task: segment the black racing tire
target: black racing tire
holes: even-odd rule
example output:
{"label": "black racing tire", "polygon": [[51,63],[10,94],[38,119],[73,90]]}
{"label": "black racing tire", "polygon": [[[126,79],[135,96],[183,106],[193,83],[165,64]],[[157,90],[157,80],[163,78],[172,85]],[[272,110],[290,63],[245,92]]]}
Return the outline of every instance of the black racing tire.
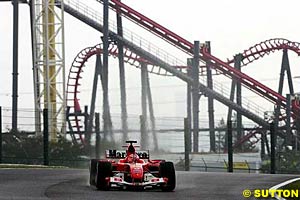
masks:
{"label": "black racing tire", "polygon": [[169,192],[174,190],[176,186],[176,177],[174,165],[172,162],[161,162],[160,165],[159,169],[160,177],[164,177],[169,179],[168,180],[167,184],[161,186],[162,191]]}
{"label": "black racing tire", "polygon": [[110,186],[106,179],[107,177],[111,177],[112,175],[112,164],[109,162],[105,162],[101,161],[97,163],[97,168],[96,181],[95,179],[97,189],[102,190],[108,190]]}
{"label": "black racing tire", "polygon": [[95,186],[96,184],[95,179],[96,181],[97,169],[97,165],[98,159],[92,159],[90,162],[89,170],[90,172],[90,177],[89,181],[90,185],[94,185]]}

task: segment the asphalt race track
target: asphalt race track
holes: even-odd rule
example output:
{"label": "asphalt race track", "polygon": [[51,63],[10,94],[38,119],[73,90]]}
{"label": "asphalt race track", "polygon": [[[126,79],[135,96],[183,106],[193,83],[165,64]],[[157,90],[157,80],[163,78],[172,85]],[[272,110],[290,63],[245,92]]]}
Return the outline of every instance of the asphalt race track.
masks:
{"label": "asphalt race track", "polygon": [[[171,200],[196,199],[207,200],[216,200],[220,199],[229,200],[241,200],[246,199],[242,195],[243,189],[267,189],[276,184],[295,177],[291,175],[246,174],[237,173],[235,174],[224,173],[186,172],[177,172],[177,186],[174,192],[148,191],[99,191],[88,186],[88,178],[89,174],[88,170],[60,169],[0,169],[0,199],[12,199],[14,200],[25,199],[96,199],[115,200],[119,199],[126,200],[132,200],[136,199],[147,200],[154,200],[158,199]],[[248,199],[256,199],[253,197]]]}

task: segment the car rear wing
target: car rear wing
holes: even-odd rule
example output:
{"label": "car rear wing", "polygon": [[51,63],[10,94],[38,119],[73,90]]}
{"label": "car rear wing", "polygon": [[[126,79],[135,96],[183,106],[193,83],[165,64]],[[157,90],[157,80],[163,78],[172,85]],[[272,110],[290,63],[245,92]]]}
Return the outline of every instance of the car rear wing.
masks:
{"label": "car rear wing", "polygon": [[[106,150],[105,153],[106,158],[114,159],[118,159],[125,158],[126,156],[126,150]],[[138,150],[140,151],[136,151],[136,153],[139,157],[141,159],[149,159],[150,156],[149,151],[150,150],[144,151],[146,150]]]}

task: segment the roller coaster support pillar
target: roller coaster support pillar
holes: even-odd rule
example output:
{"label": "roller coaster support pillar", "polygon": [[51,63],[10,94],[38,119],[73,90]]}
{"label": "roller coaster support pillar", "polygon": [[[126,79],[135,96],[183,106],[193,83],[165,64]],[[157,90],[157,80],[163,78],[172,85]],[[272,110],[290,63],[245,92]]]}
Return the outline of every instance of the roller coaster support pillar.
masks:
{"label": "roller coaster support pillar", "polygon": [[192,70],[193,80],[193,87],[192,91],[193,99],[193,152],[197,153],[198,152],[199,152],[199,108],[199,96],[200,98],[199,91],[199,65],[200,55],[199,57],[200,49],[200,43],[199,41],[195,41],[194,44],[194,54]]}
{"label": "roller coaster support pillar", "polygon": [[43,136],[43,149],[44,151],[43,150],[44,165],[49,165],[49,129],[48,125],[49,127],[48,118],[48,109],[43,109],[43,122],[44,126],[43,129],[44,127]]}
{"label": "roller coaster support pillar", "polygon": [[144,148],[148,147],[148,137],[146,127],[147,127],[146,122],[147,124],[147,72],[147,65],[145,64],[141,64],[141,86],[142,84],[141,91],[141,99],[142,109],[141,128],[141,146]]}
{"label": "roller coaster support pillar", "polygon": [[184,118],[184,140],[185,162],[185,171],[189,171],[190,169],[190,158],[189,160],[190,148],[191,148],[190,145],[191,138],[190,137],[191,135],[190,134],[189,123],[188,118]]}
{"label": "roller coaster support pillar", "polygon": [[140,123],[141,139],[141,148],[143,149],[147,149],[147,134],[146,123],[146,119],[144,115],[140,115]]}
{"label": "roller coaster support pillar", "polygon": [[232,142],[233,138],[232,131],[232,121],[228,121],[227,124],[227,133],[228,147],[227,145],[228,153],[228,172],[233,172],[233,149]]}
{"label": "roller coaster support pillar", "polygon": [[[126,141],[128,138],[128,130],[127,117],[128,119],[127,113],[127,109],[126,90],[125,72],[124,63],[124,47],[122,43],[120,42],[118,42],[118,50],[119,70],[120,85],[121,105],[121,113],[122,127],[123,137],[123,141]],[[118,7],[117,10],[117,32],[120,37],[123,37],[123,32],[122,19]]]}
{"label": "roller coaster support pillar", "polygon": [[95,113],[95,126],[96,138],[95,151],[95,155],[96,159],[100,159],[100,144],[101,140],[100,133],[100,117],[99,113]]}
{"label": "roller coaster support pillar", "polygon": [[96,96],[98,83],[99,78],[102,68],[101,56],[99,55],[97,55],[96,58],[96,64],[95,68],[93,84],[92,95],[90,108],[90,112],[88,122],[88,130],[86,134],[86,140],[89,146],[90,143],[93,126],[94,117],[95,109]]}
{"label": "roller coaster support pillar", "polygon": [[[242,116],[240,112],[237,112],[237,128],[237,141],[241,141],[240,140],[242,137]],[[242,89],[241,84],[238,80],[236,83],[236,101],[239,106],[242,106]],[[242,54],[239,54],[234,57],[234,66],[237,70],[241,71],[241,68]],[[238,147],[241,148],[240,150],[242,150],[242,147],[243,146]]]}
{"label": "roller coaster support pillar", "polygon": [[153,137],[154,149],[154,151],[158,151],[158,143],[156,131],[155,119],[153,106],[152,95],[151,90],[149,77],[149,73],[147,71],[146,76],[146,82],[147,92],[149,111],[151,125],[151,129]]}
{"label": "roller coaster support pillar", "polygon": [[[187,116],[188,128],[189,134],[188,132],[189,138],[189,152],[191,152],[191,137],[192,123],[191,125],[192,119],[192,95],[192,84],[188,82],[187,83]],[[188,58],[187,60],[187,64],[188,68],[187,69],[187,73],[189,77],[192,77],[192,71],[191,69],[193,61],[191,58]]]}
{"label": "roller coaster support pillar", "polygon": [[263,131],[261,134],[261,148],[260,153],[261,151],[260,156],[261,154],[261,159],[264,159],[266,156],[265,152],[266,152],[265,148],[266,140],[265,141],[266,136],[264,135],[266,135]]}
{"label": "roller coaster support pillar", "polygon": [[2,162],[2,156],[3,158],[2,151],[2,146],[3,148],[2,143],[2,139],[3,141],[2,136],[2,108],[0,105],[0,165]]}
{"label": "roller coaster support pillar", "polygon": [[289,62],[288,53],[286,49],[284,49],[283,52],[283,54],[281,68],[280,77],[279,88],[278,93],[282,95],[283,86],[284,80],[284,76],[286,70],[287,76],[289,87],[289,92],[292,96],[294,94],[294,90],[293,85],[291,71]]}
{"label": "roller coaster support pillar", "polygon": [[17,131],[17,127],[18,99],[18,40],[19,26],[19,22],[18,17],[19,19],[19,0],[13,0],[13,73],[12,96],[12,132]]}
{"label": "roller coaster support pillar", "polygon": [[[292,95],[288,94],[286,96],[286,124],[287,129],[286,127],[286,142],[289,146],[291,144],[292,140],[291,122],[291,96]],[[296,141],[297,143],[297,140]]]}
{"label": "roller coaster support pillar", "polygon": [[84,106],[84,129],[85,139],[87,140],[85,140],[89,153],[90,151],[90,137],[91,131],[89,134],[88,130],[89,132],[89,117],[88,110],[88,106]]}
{"label": "roller coaster support pillar", "polygon": [[[104,131],[104,139],[107,139],[107,134],[110,133],[110,119],[108,93],[108,69],[109,43],[109,9],[108,0],[104,0],[103,3],[103,53],[103,60],[102,77],[103,97],[103,111]],[[112,134],[111,137],[113,137]]]}
{"label": "roller coaster support pillar", "polygon": [[[236,81],[237,80],[233,79],[231,85],[230,100],[231,101],[233,102],[234,101],[235,91]],[[232,119],[232,108],[230,107],[228,107],[228,110],[227,121],[231,121]],[[226,149],[228,145],[228,139],[227,141],[228,136],[227,135],[227,131],[225,134],[225,145]]]}
{"label": "roller coaster support pillar", "polygon": [[[208,109],[209,119],[209,123],[210,147],[210,151],[212,152],[216,152],[215,136],[214,125],[214,101],[212,97],[208,95]],[[208,62],[206,63],[207,75],[207,84],[208,88],[213,89],[213,83],[211,67],[209,65],[211,64]],[[206,42],[206,47],[208,48],[208,52],[211,53],[211,46],[209,41]]]}
{"label": "roller coaster support pillar", "polygon": [[[295,93],[294,92],[292,81],[292,79],[290,69],[289,61],[288,56],[286,48],[285,50],[283,50],[282,62],[281,65],[280,78],[279,82],[278,93],[282,95],[283,90],[284,80],[285,71],[287,72],[289,85],[290,93],[291,94]],[[275,113],[274,126],[275,132],[277,132],[279,119],[280,113],[280,104],[281,104],[280,100],[277,100],[277,104],[275,108]]]}
{"label": "roller coaster support pillar", "polygon": [[[39,81],[39,72],[36,70],[34,70],[34,65],[35,61],[34,50],[35,46],[34,41],[34,19],[34,15],[32,1],[33,0],[29,1],[30,13],[30,17],[31,35],[31,42],[32,54],[33,72],[33,77],[36,77],[33,79],[36,79],[38,83]],[[42,136],[41,127],[41,117],[39,109],[36,109],[35,110],[35,132],[37,136]],[[39,107],[40,109],[40,103],[39,101],[35,101],[37,100],[40,93],[40,88],[39,84],[36,84],[34,80],[34,88],[33,86],[34,92],[35,106],[36,108]]]}
{"label": "roller coaster support pillar", "polygon": [[271,144],[271,157],[270,172],[271,174],[275,174],[276,170],[276,137],[277,133],[276,135],[275,124],[273,123],[270,124],[270,128]]}

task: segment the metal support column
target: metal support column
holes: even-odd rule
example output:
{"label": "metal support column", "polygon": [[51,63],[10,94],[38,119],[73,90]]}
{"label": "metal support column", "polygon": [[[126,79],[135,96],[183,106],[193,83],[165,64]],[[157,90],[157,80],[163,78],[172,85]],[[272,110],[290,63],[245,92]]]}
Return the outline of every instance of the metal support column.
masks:
{"label": "metal support column", "polygon": [[[215,132],[214,129],[215,125],[214,124],[214,105],[213,98],[210,96],[208,96],[208,106],[209,122],[209,126],[210,144],[210,151],[212,152],[216,152]],[[213,89],[213,85],[212,72],[210,66],[209,67],[210,63],[208,62],[206,63],[207,75],[207,84],[208,88]],[[208,49],[208,52],[211,53],[211,46],[209,40],[208,42],[207,40],[206,45]]]}
{"label": "metal support column", "polygon": [[[291,121],[291,96],[292,95],[288,94],[286,96],[286,103],[287,101],[286,106],[286,143],[289,145],[291,145],[292,139]],[[296,140],[297,142],[297,139]]]}
{"label": "metal support column", "polygon": [[266,142],[265,138],[266,138],[264,131],[262,131],[261,134],[261,142],[260,140],[261,144],[261,150],[259,151],[262,153],[260,153],[262,161],[264,158],[265,160],[266,154],[265,146]]}
{"label": "metal support column", "polygon": [[49,127],[48,120],[48,109],[44,109],[43,112],[44,127],[43,138],[43,143],[44,149],[43,153],[44,161],[44,165],[49,165],[49,130],[48,125]]}
{"label": "metal support column", "polygon": [[199,41],[195,41],[194,44],[194,51],[193,66],[192,70],[193,76],[193,87],[192,91],[193,99],[193,151],[196,152],[194,153],[199,152],[199,95],[199,87],[198,89],[199,83],[199,65],[200,55],[199,57],[200,49],[200,43]]}
{"label": "metal support column", "polygon": [[[232,101],[234,101],[235,91],[236,84],[236,80],[234,79],[233,78],[231,84],[230,99]],[[231,121],[232,119],[232,108],[230,107],[228,107],[228,110],[227,121]]]}
{"label": "metal support column", "polygon": [[140,130],[141,134],[140,138],[141,142],[139,143],[142,145],[140,145],[142,149],[147,149],[147,134],[146,121],[146,117],[144,115],[140,115]]}
{"label": "metal support column", "polygon": [[[290,71],[289,61],[288,56],[286,48],[285,50],[283,50],[282,62],[281,64],[280,77],[278,91],[278,93],[282,95],[284,82],[285,71],[290,72],[287,74],[289,74],[288,78],[289,80],[290,94],[294,94],[290,92],[294,92],[293,85],[291,81],[292,81],[292,79]],[[280,113],[280,104],[279,99],[275,108],[275,112],[274,127],[275,132],[277,132],[278,128],[279,119]]]}
{"label": "metal support column", "polygon": [[100,117],[99,113],[95,113],[95,131],[96,135],[95,148],[95,155],[96,159],[100,159],[100,144],[101,140],[100,133]]}
{"label": "metal support column", "polygon": [[[234,101],[235,90],[236,84],[236,80],[234,79],[232,79],[231,87],[230,98],[231,101]],[[232,119],[232,108],[230,107],[228,107],[228,110],[227,121],[231,121]],[[225,149],[224,149],[225,151],[229,149],[226,149],[228,145],[228,136],[227,134],[229,133],[225,132]]]}
{"label": "metal support column", "polygon": [[142,114],[141,123],[144,124],[141,134],[141,145],[144,149],[148,147],[148,137],[146,128],[147,126],[147,72],[147,65],[145,64],[141,64],[141,86],[142,84],[141,91],[141,96],[142,110]]}
{"label": "metal support column", "polygon": [[18,104],[18,43],[19,23],[19,19],[18,21],[19,15],[19,0],[13,0],[13,71],[12,76],[13,74],[12,94],[12,132],[17,131],[17,122]]}
{"label": "metal support column", "polygon": [[104,134],[104,140],[107,140],[107,134],[111,133],[110,134],[111,139],[113,138],[112,133],[110,129],[111,124],[109,110],[108,88],[108,63],[109,49],[108,51],[109,45],[109,7],[108,0],[104,0],[103,3],[103,54],[103,61],[102,74],[101,79],[102,77],[103,97],[103,108]]}
{"label": "metal support column", "polygon": [[282,65],[284,65],[284,68],[287,74],[287,76],[289,87],[289,92],[290,94],[294,94],[293,82],[291,72],[289,61],[288,54],[287,50],[285,50],[287,49],[283,50],[283,54]]}
{"label": "metal support column", "polygon": [[[242,116],[240,112],[237,112],[237,117],[236,121],[237,127],[237,142],[238,140],[239,142],[243,135],[242,134]],[[236,83],[236,101],[239,106],[242,106],[242,89],[241,84],[238,80]],[[237,70],[241,71],[241,68],[242,54],[239,54],[234,57],[234,66]],[[239,147],[241,151],[243,147],[241,146],[239,146]]]}
{"label": "metal support column", "polygon": [[228,172],[233,172],[233,148],[232,144],[233,140],[232,129],[232,121],[228,121],[227,123],[227,127],[228,145],[227,147],[228,151]]}
{"label": "metal support column", "polygon": [[92,95],[90,109],[89,117],[88,122],[88,131],[86,135],[86,140],[89,145],[90,143],[91,137],[93,125],[95,110],[96,95],[98,86],[98,82],[99,78],[102,68],[101,55],[97,55],[96,58],[96,64],[95,69],[93,82]]}
{"label": "metal support column", "polygon": [[147,97],[149,109],[150,120],[151,124],[151,128],[153,139],[154,147],[154,151],[158,151],[158,143],[156,129],[155,119],[153,106],[152,95],[151,90],[149,77],[149,73],[147,71],[146,76],[146,81],[147,93]]}
{"label": "metal support column", "polygon": [[270,172],[271,174],[275,174],[276,170],[276,140],[277,132],[276,134],[275,124],[273,123],[270,124],[270,128],[271,144],[271,157]]}
{"label": "metal support column", "polygon": [[[35,32],[34,27],[34,12],[33,5],[32,1],[29,1],[30,13],[30,17],[31,35],[31,39],[32,57],[32,65],[33,77],[33,82],[34,88],[33,86],[34,94],[35,104],[39,104],[34,106],[37,108],[40,108],[41,106],[39,102],[40,101],[36,101],[38,98],[39,93],[40,95],[40,85],[36,83],[39,83],[39,76],[38,71],[34,69],[35,58],[34,53],[35,46],[34,41],[35,40],[34,36]],[[41,118],[40,111],[36,109],[35,110],[35,134],[38,136],[42,136],[41,127]]]}
{"label": "metal support column", "polygon": [[[51,141],[56,141],[60,137],[64,137],[66,129],[66,119],[65,114],[66,110],[65,87],[65,65],[64,42],[64,5],[63,0],[58,1],[52,0],[32,0],[33,31],[34,45],[33,49],[34,69],[35,105],[35,112],[41,114],[43,109],[44,108],[48,109],[49,131]],[[39,116],[36,120],[36,124],[41,124]],[[57,9],[56,6],[60,6],[61,9]],[[39,129],[35,131],[39,134]]]}
{"label": "metal support column", "polygon": [[[128,119],[127,112],[127,108],[126,89],[125,68],[124,67],[124,47],[122,43],[120,42],[118,42],[118,49],[119,69],[120,86],[121,104],[121,111],[122,127],[123,137],[123,141],[126,141],[128,138],[128,125],[127,121]],[[118,7],[117,10],[117,32],[119,36],[123,37],[123,31],[122,20]]]}
{"label": "metal support column", "polygon": [[85,141],[87,148],[87,149],[90,154],[90,140],[89,142],[90,134],[92,134],[88,132],[89,130],[89,121],[88,106],[86,105],[85,104],[84,109],[84,134]]}
{"label": "metal support column", "polygon": [[190,134],[188,118],[185,118],[184,121],[184,144],[185,160],[185,171],[189,171],[190,169],[190,161],[189,159],[190,147],[191,149],[190,144]]}
{"label": "metal support column", "polygon": [[[187,83],[187,110],[188,128],[188,134],[189,140],[188,138],[189,143],[188,144],[189,148],[189,152],[191,152],[192,151],[191,146],[191,139],[192,121],[192,90],[192,86],[188,81]],[[193,62],[192,58],[188,58],[187,61],[187,67],[188,65],[187,72],[188,76],[192,77],[192,69],[191,71],[192,66],[192,62]]]}

